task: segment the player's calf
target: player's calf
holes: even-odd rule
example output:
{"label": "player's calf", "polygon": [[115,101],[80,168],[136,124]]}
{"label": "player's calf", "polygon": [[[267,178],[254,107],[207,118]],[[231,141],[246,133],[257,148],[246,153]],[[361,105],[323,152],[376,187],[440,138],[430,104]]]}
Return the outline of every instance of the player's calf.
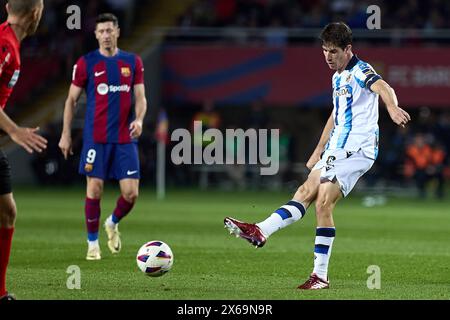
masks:
{"label": "player's calf", "polygon": [[8,228],[14,227],[15,221],[16,221],[17,211],[16,205],[11,193],[6,195],[4,195],[0,196],[0,226]]}
{"label": "player's calf", "polygon": [[306,213],[306,207],[302,203],[295,200],[290,200],[284,205],[279,208],[266,219],[261,222],[256,224],[267,237],[271,236],[274,233],[301,219]]}

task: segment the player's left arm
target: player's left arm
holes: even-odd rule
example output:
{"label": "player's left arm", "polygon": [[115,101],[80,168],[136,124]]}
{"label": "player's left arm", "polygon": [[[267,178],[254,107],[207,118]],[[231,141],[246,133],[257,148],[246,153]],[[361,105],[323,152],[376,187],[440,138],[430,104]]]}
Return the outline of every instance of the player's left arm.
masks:
{"label": "player's left arm", "polygon": [[142,133],[143,122],[147,109],[147,102],[145,94],[145,85],[143,83],[134,85],[135,105],[135,114],[136,118],[130,125],[130,134],[131,138],[138,138]]}
{"label": "player's left arm", "polygon": [[370,86],[370,90],[380,95],[382,99],[386,106],[388,112],[393,122],[400,126],[404,127],[411,119],[410,115],[404,110],[398,106],[398,102],[397,97],[393,88],[387,83],[382,79],[378,79]]}

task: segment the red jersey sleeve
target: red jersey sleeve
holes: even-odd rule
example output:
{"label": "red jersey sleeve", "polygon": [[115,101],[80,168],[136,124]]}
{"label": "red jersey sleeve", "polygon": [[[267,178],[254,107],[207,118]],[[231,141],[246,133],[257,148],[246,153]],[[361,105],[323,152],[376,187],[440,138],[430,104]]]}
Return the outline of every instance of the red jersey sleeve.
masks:
{"label": "red jersey sleeve", "polygon": [[134,85],[141,84],[145,83],[144,82],[144,68],[142,60],[137,54],[136,56],[135,70],[134,81]]}
{"label": "red jersey sleeve", "polygon": [[12,58],[13,52],[8,44],[1,40],[0,41],[0,79],[3,75],[3,72],[11,62]]}
{"label": "red jersey sleeve", "polygon": [[83,89],[86,85],[88,77],[87,76],[87,66],[84,57],[81,57],[74,66],[73,71],[72,80],[72,84],[73,84]]}

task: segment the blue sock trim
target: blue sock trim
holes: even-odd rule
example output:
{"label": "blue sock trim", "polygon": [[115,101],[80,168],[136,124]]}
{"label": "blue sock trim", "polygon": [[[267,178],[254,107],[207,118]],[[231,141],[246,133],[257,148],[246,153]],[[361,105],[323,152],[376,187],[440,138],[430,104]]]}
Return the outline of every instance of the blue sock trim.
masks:
{"label": "blue sock trim", "polygon": [[335,237],[335,228],[317,228],[316,231],[316,236],[333,237]]}
{"label": "blue sock trim", "polygon": [[90,241],[94,241],[98,240],[98,232],[94,233],[88,233],[88,240]]}
{"label": "blue sock trim", "polygon": [[275,213],[276,213],[284,220],[292,217],[292,215],[287,209],[283,208],[280,208],[275,211]]}
{"label": "blue sock trim", "polygon": [[290,201],[286,204],[289,205],[296,207],[301,213],[302,217],[305,215],[306,211],[306,210],[303,204],[299,202],[295,201],[291,201],[293,200]]}
{"label": "blue sock trim", "polygon": [[112,214],[112,221],[116,224],[120,222],[120,219],[119,218],[114,215],[116,214]]}
{"label": "blue sock trim", "polygon": [[324,254],[328,254],[329,248],[329,246],[320,244],[316,244],[315,247],[314,252],[317,253]]}

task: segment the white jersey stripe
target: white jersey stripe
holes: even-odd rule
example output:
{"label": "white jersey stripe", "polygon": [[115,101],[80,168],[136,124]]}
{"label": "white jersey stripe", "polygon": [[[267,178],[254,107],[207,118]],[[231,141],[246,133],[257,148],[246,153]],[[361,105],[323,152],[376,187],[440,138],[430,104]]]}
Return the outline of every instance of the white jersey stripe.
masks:
{"label": "white jersey stripe", "polygon": [[352,128],[352,117],[353,119],[352,110],[352,106],[353,100],[352,95],[353,91],[351,86],[347,85],[346,87],[349,92],[350,96],[351,97],[347,97],[347,106],[344,114],[345,118],[344,128],[338,140],[338,148],[344,148],[351,130]]}
{"label": "white jersey stripe", "polygon": [[[336,96],[335,101],[335,125],[338,125],[338,121],[339,107],[339,97]],[[336,81],[335,88],[339,88],[341,79],[341,77],[337,77]]]}

